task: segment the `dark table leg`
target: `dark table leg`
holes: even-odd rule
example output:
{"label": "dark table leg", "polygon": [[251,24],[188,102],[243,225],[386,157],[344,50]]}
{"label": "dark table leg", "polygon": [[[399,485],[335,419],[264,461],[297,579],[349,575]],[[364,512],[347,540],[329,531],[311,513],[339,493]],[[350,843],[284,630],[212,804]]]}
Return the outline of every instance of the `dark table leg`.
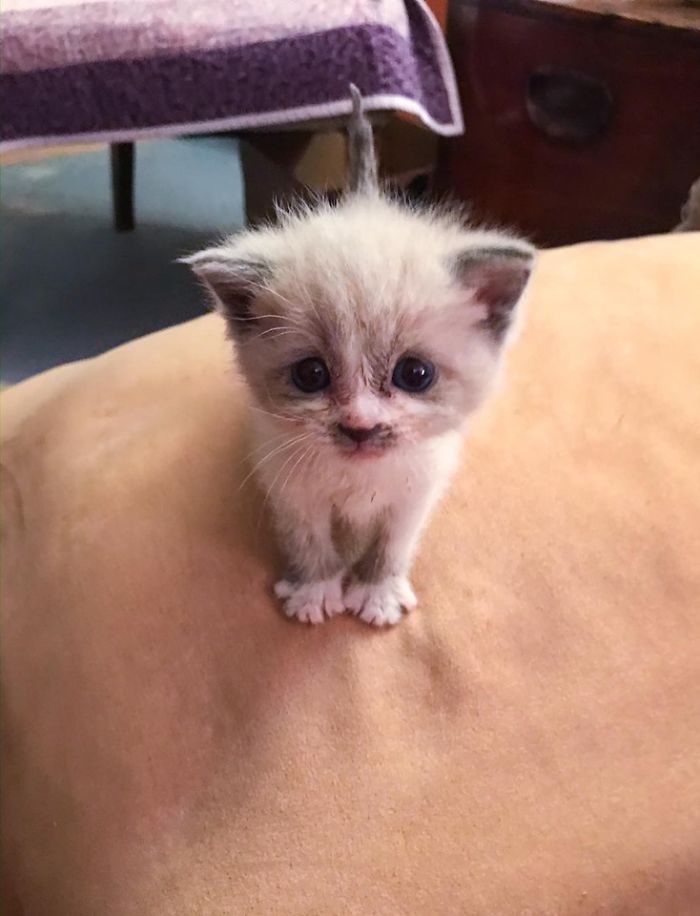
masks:
{"label": "dark table leg", "polygon": [[110,149],[114,226],[117,231],[128,231],[134,228],[133,186],[134,182],[134,143],[129,142],[111,144]]}

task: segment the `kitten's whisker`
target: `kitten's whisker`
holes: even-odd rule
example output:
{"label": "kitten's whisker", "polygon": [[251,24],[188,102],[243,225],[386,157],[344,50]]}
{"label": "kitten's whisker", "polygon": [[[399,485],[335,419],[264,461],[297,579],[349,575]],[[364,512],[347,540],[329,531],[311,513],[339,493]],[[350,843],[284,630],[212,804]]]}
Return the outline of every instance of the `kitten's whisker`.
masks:
{"label": "kitten's whisker", "polygon": [[293,334],[300,335],[304,336],[303,333],[295,329],[280,330],[276,329],[277,333],[267,338],[268,341],[273,341],[283,336],[288,336],[289,334]]}
{"label": "kitten's whisker", "polygon": [[[269,293],[286,304],[292,309],[298,308],[297,305],[277,291],[268,286],[262,286],[261,289]],[[320,321],[320,316],[314,303],[308,298],[308,294],[304,291],[304,300],[308,302]],[[288,315],[284,318],[292,324],[294,323],[291,317]],[[301,326],[297,324],[295,326],[301,329]]]}
{"label": "kitten's whisker", "polygon": [[300,333],[298,330],[287,325],[279,325],[262,331],[253,337],[250,342],[259,340],[274,332],[285,332]]}
{"label": "kitten's whisker", "polygon": [[296,334],[308,339],[312,339],[311,335],[306,331],[300,328],[285,326],[279,326],[277,327],[269,328],[255,336],[251,341],[259,340],[266,337],[274,332],[278,332],[273,337],[269,337],[268,340],[273,340],[280,336],[284,336],[286,334]]}
{"label": "kitten's whisker", "polygon": [[270,294],[277,298],[291,307],[294,308],[294,304],[280,293],[272,288],[266,285],[262,285],[260,288],[261,290]]}
{"label": "kitten's whisker", "polygon": [[247,482],[260,468],[264,464],[273,457],[288,448],[290,448],[309,438],[310,434],[303,434],[285,442],[281,445],[274,448],[261,459],[246,476],[238,488],[240,492]]}
{"label": "kitten's whisker", "polygon": [[310,307],[313,311],[320,325],[323,324],[321,316],[315,303],[308,292],[309,291],[304,290],[303,297],[304,295],[304,300]]}
{"label": "kitten's whisker", "polygon": [[258,537],[261,524],[265,513],[265,509],[276,482],[280,475],[288,464],[304,447],[303,442],[287,457],[275,476],[269,488],[266,489],[265,495],[261,504],[256,527],[256,538]]}
{"label": "kitten's whisker", "polygon": [[241,460],[241,464],[248,462],[252,457],[266,448],[271,444],[285,438],[289,435],[288,431],[285,431],[271,437],[254,448]]}
{"label": "kitten's whisker", "polygon": [[[261,289],[269,293],[284,302],[292,308],[296,306],[287,298],[277,291],[268,286],[262,286]],[[310,297],[307,291],[304,289],[303,294],[304,301],[308,304],[315,314],[320,324],[321,322],[321,316],[314,301]],[[290,320],[288,316],[286,320]]]}
{"label": "kitten's whisker", "polygon": [[[304,444],[296,442],[297,447],[285,460],[275,476],[270,486],[267,490],[261,506],[260,512],[258,517],[257,530],[258,532],[265,510],[266,506],[274,488],[280,476],[288,466],[304,449]],[[305,454],[313,447],[313,442],[312,445],[307,447]],[[283,492],[282,488],[279,495]]]}
{"label": "kitten's whisker", "polygon": [[281,498],[284,491],[298,465],[302,462],[313,448],[314,447],[313,443],[308,446],[301,456],[297,458],[295,462],[292,466],[283,483],[278,494],[278,498]]}
{"label": "kitten's whisker", "polygon": [[260,333],[255,339],[257,339],[275,331],[289,330],[293,331],[297,331],[297,328],[290,325],[284,324],[268,328]]}
{"label": "kitten's whisker", "polygon": [[254,322],[260,320],[267,319],[288,320],[288,316],[277,314],[271,314],[253,315],[247,317],[237,316],[232,316],[232,319],[237,322],[243,323],[248,322]]}
{"label": "kitten's whisker", "polygon": [[283,415],[271,412],[259,407],[255,406],[251,404],[250,409],[261,413],[271,417],[290,422],[299,422],[298,418]]}
{"label": "kitten's whisker", "polygon": [[248,481],[254,476],[263,464],[276,455],[284,453],[284,450],[291,449],[300,444],[300,440],[293,440],[283,444],[264,456],[251,470],[246,476],[239,486],[238,491],[240,492]]}
{"label": "kitten's whisker", "polygon": [[289,464],[304,448],[304,443],[294,443],[297,447],[290,455],[286,457],[283,463],[279,469],[272,482],[267,490],[265,498],[263,502],[263,507],[270,496],[279,478]]}

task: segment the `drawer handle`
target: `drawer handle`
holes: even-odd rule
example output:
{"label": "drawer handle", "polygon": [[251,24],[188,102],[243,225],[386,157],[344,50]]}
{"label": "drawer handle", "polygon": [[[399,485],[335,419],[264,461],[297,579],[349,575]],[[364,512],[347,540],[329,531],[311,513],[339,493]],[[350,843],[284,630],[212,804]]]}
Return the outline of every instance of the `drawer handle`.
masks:
{"label": "drawer handle", "polygon": [[550,139],[573,144],[579,144],[589,142],[601,136],[609,124],[614,106],[613,96],[605,83],[582,73],[547,67],[542,67],[534,71],[528,78],[526,101],[527,112],[532,123]]}

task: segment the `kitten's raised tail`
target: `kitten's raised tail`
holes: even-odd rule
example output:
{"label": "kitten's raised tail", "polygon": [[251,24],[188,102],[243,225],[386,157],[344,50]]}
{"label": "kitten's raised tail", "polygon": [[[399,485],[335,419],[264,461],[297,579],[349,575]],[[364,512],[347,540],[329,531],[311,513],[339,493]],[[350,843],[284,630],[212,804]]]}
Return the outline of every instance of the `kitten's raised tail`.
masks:
{"label": "kitten's raised tail", "polygon": [[364,112],[361,93],[355,84],[350,84],[350,90],[352,101],[352,112],[348,126],[348,189],[349,193],[370,194],[376,194],[378,187],[377,162],[372,127]]}

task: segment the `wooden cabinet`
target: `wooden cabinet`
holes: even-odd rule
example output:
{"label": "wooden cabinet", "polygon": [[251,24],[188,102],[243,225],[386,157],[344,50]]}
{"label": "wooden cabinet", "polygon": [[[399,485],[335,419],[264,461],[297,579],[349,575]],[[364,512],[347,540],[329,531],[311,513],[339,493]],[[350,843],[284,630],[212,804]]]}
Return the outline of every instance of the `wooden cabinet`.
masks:
{"label": "wooden cabinet", "polygon": [[612,238],[667,231],[679,221],[680,209],[693,181],[700,175],[700,9],[673,3],[595,2],[588,0],[566,3],[538,0],[451,0],[448,33],[464,109],[465,135],[443,144],[437,184],[471,203],[476,219],[518,227],[540,244],[556,244],[596,238]]}

